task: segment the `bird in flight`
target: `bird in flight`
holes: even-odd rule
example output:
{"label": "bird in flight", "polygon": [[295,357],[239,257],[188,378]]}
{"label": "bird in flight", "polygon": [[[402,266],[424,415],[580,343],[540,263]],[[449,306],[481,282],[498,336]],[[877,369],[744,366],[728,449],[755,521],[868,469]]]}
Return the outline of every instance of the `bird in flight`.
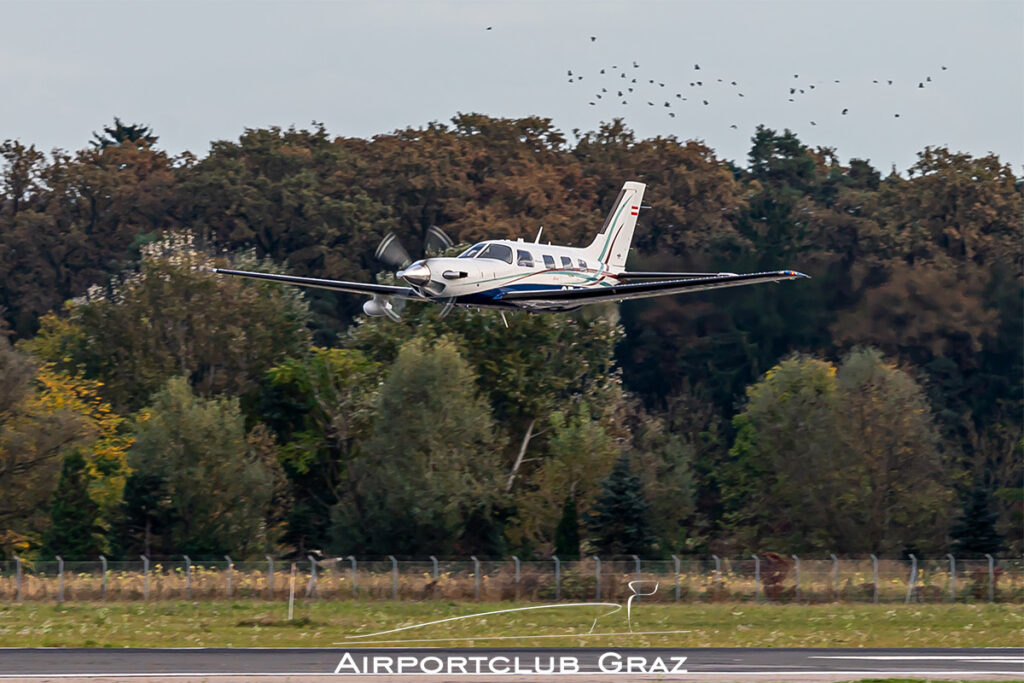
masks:
{"label": "bird in flight", "polygon": [[591,43],[596,41],[596,36],[590,36]]}
{"label": "bird in flight", "polygon": [[848,108],[844,108],[841,113],[842,115],[846,115],[848,112]]}

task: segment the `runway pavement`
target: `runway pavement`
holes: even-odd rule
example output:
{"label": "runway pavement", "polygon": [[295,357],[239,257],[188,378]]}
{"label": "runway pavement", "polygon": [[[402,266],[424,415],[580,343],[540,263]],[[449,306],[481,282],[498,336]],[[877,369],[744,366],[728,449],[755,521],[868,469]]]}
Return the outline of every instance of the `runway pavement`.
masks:
{"label": "runway pavement", "polygon": [[0,649],[0,681],[112,681],[117,680],[154,681],[210,680],[220,682],[266,679],[275,683],[313,681],[335,676],[347,681],[367,680],[376,683],[391,680],[441,681],[548,680],[555,674],[576,675],[578,680],[663,681],[798,681],[802,683],[891,677],[929,679],[949,678],[1024,681],[1024,648],[920,649],[679,648],[365,648],[257,649],[204,648],[190,649]]}

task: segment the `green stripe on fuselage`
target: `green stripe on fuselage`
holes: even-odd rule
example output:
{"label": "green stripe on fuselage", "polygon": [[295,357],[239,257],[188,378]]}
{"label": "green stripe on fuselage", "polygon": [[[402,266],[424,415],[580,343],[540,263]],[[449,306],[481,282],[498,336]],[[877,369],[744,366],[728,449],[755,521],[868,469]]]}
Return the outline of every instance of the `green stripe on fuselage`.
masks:
{"label": "green stripe on fuselage", "polygon": [[609,226],[609,229],[605,244],[598,259],[602,264],[605,260],[606,251],[610,245],[610,241],[613,234],[614,234],[618,219],[622,211],[629,202],[628,201],[624,201]]}

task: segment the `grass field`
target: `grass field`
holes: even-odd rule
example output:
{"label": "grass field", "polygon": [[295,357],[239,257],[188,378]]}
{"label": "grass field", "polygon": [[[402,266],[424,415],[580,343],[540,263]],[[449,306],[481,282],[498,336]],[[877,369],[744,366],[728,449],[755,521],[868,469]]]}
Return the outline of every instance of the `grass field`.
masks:
{"label": "grass field", "polygon": [[[951,605],[780,605],[743,603],[697,605],[633,604],[631,635],[625,612],[606,614],[613,608],[599,607],[540,609],[459,620],[353,641],[352,636],[465,615],[523,606],[511,603],[397,602],[314,602],[296,605],[294,621],[287,621],[287,605],[257,601],[229,602],[166,602],[154,604],[88,603],[62,605],[32,603],[0,605],[0,647],[195,647],[199,646],[276,647],[398,644],[401,640],[410,645],[469,646],[502,645],[680,647],[734,646],[757,647],[955,647],[1020,646],[1024,641],[1024,614],[1019,606],[1003,604]],[[598,616],[596,633],[628,633],[625,636],[585,636]],[[656,631],[683,631],[678,633],[644,635]]]}

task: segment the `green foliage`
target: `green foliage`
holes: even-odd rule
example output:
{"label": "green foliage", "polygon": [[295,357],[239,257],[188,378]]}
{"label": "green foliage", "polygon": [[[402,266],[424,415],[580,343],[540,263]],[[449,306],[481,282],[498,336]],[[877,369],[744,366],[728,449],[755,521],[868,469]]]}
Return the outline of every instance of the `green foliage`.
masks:
{"label": "green foliage", "polygon": [[562,503],[567,495],[572,497],[584,515],[591,509],[592,502],[599,492],[601,481],[608,473],[622,450],[609,432],[610,423],[591,413],[589,404],[580,402],[571,413],[553,412],[548,419],[550,424],[546,447],[533,447],[542,453],[517,474],[518,484],[514,491],[514,516],[508,524],[508,533],[513,546],[532,549],[544,555],[551,554],[554,548]]}
{"label": "green foliage", "polygon": [[[163,534],[152,543],[153,553],[168,554],[259,556],[273,548],[279,534],[285,483],[272,438],[261,425],[247,432],[237,398],[197,398],[184,378],[172,378],[153,398],[152,403],[137,416],[135,427],[136,442],[130,453],[130,463],[140,478],[139,495],[155,502],[147,503],[147,508],[164,521]],[[153,489],[163,489],[166,498],[156,493]]]}
{"label": "green foliage", "polygon": [[[240,396],[253,391],[268,369],[288,355],[303,353],[308,346],[308,309],[299,290],[266,283],[253,283],[208,272],[214,262],[193,248],[191,235],[183,234],[146,245],[140,270],[127,273],[107,288],[94,285],[84,297],[67,303],[64,318],[51,313],[44,317],[39,335],[23,344],[32,354],[69,372],[79,372],[102,383],[103,394],[121,409],[138,410],[171,376],[184,375],[201,395],[231,394]],[[258,269],[260,264],[242,257],[230,264],[239,268]]]}
{"label": "green foliage", "polygon": [[57,486],[54,492],[50,510],[50,525],[43,537],[43,553],[49,556],[60,555],[67,559],[81,559],[94,557],[105,550],[104,531],[98,522],[100,508],[89,496],[90,478],[85,459],[80,450],[75,449],[65,457]]}
{"label": "green foliage", "polygon": [[580,540],[579,517],[575,498],[568,494],[562,507],[562,515],[555,530],[554,555],[564,559],[578,559],[580,555]]}
{"label": "green foliage", "polygon": [[460,544],[468,519],[475,514],[487,517],[498,497],[498,458],[503,439],[493,422],[485,400],[479,395],[473,371],[452,342],[442,337],[432,343],[417,338],[402,345],[377,397],[372,437],[347,464],[345,493],[334,511],[332,549],[342,553],[357,552],[376,554],[447,554],[474,550]]}
{"label": "green foliage", "polygon": [[302,552],[309,548],[318,548],[327,546],[330,509],[345,497],[347,468],[371,434],[377,390],[383,372],[381,367],[356,350],[315,347],[308,354],[298,358],[290,358],[270,370],[257,415],[277,433],[282,444],[280,457],[291,482],[293,505],[288,516],[288,529],[283,539]]}
{"label": "green foliage", "polygon": [[[725,161],[702,143],[668,137],[638,138],[620,119],[568,136],[543,117],[503,119],[473,113],[365,139],[331,137],[323,127],[247,129],[235,140],[214,142],[203,159],[158,151],[150,127],[114,120],[83,151],[43,153],[16,140],[0,142],[0,309],[23,348],[47,363],[26,385],[15,361],[0,383],[0,547],[37,547],[48,524],[47,506],[67,447],[83,447],[104,529],[116,518],[127,473],[116,418],[104,422],[84,392],[97,392],[120,412],[139,410],[174,376],[185,376],[201,396],[239,396],[250,426],[264,420],[275,431],[294,502],[288,512],[287,547],[301,552],[330,545],[330,512],[350,496],[349,467],[374,437],[379,384],[407,341],[449,339],[469,366],[487,414],[508,436],[494,452],[501,501],[469,512],[463,531],[471,547],[497,547],[503,534],[520,553],[553,551],[559,511],[569,493],[585,513],[618,454],[629,453],[650,509],[658,551],[740,546],[760,537],[824,548],[850,536],[823,512],[814,517],[815,529],[798,530],[778,515],[753,515],[741,502],[760,498],[763,509],[798,505],[769,493],[794,487],[761,452],[766,425],[735,411],[747,387],[794,352],[835,358],[862,344],[877,348],[919,382],[935,415],[923,449],[945,454],[936,468],[922,467],[920,477],[937,483],[935,509],[966,482],[977,482],[992,499],[997,531],[1016,549],[1022,509],[1021,413],[1024,408],[1024,308],[1021,297],[1023,182],[994,155],[975,157],[941,147],[925,148],[908,172],[883,175],[862,159],[841,163],[833,149],[808,147],[793,132],[757,127],[745,168]],[[494,313],[458,311],[439,321],[437,308],[409,302],[401,324],[359,319],[360,297],[213,277],[203,252],[247,253],[230,261],[235,267],[272,270],[274,262],[299,275],[359,280],[380,276],[372,251],[386,231],[395,230],[415,255],[434,223],[463,243],[494,236],[532,239],[540,223],[553,243],[587,244],[625,178],[649,183],[629,266],[634,269],[733,272],[794,268],[813,275],[812,281],[638,301],[569,315],[512,315],[508,331]],[[836,497],[835,509],[880,533],[856,501],[875,500],[903,540],[917,534],[942,545],[942,513],[923,527],[924,503],[906,515],[874,497],[883,490],[921,502],[924,493],[842,459],[877,462],[853,417],[832,404],[851,392],[838,375],[822,393],[796,388],[814,424],[792,420],[772,434],[827,473],[813,483]],[[160,481],[138,476],[129,482],[126,524],[141,539],[146,528],[167,527]],[[873,388],[899,395],[898,380],[876,378],[863,364],[865,416],[886,403]],[[579,461],[573,441],[597,447],[592,461]],[[822,462],[826,449],[843,454],[836,469]],[[819,434],[830,429],[845,435],[841,448]],[[186,228],[200,248],[173,237]],[[873,546],[860,538],[849,549]]]}
{"label": "green foliage", "polygon": [[746,406],[734,420],[737,436],[731,452],[735,462],[728,470],[725,492],[728,522],[743,550],[771,549],[782,552],[818,552],[840,549],[848,553],[895,553],[913,545],[923,552],[940,550],[951,496],[947,465],[938,448],[938,439],[922,389],[905,373],[885,362],[877,351],[861,349],[847,355],[840,366],[807,357],[789,358],[770,370],[762,380],[748,389]]}
{"label": "green foliage", "polygon": [[628,457],[623,456],[618,459],[610,475],[602,484],[602,492],[594,504],[593,511],[583,517],[592,535],[592,543],[599,555],[610,556],[633,554],[649,557],[655,540],[651,533],[648,504],[644,501],[641,480],[632,473]]}
{"label": "green foliage", "polygon": [[[288,264],[289,271],[295,275],[360,281],[370,279],[379,266],[371,258],[376,245],[394,224],[389,207],[368,196],[356,177],[366,162],[340,145],[332,143],[322,125],[316,123],[312,130],[249,129],[236,142],[214,141],[208,156],[180,173],[176,196],[182,219],[196,234],[231,252],[253,250],[258,257]],[[332,341],[361,306],[359,298],[314,289],[308,290],[318,342]]]}
{"label": "green foliage", "polygon": [[90,144],[95,147],[101,149],[122,144],[126,142],[137,144],[154,145],[158,139],[152,132],[150,127],[139,124],[125,124],[116,116],[112,127],[103,127],[103,136],[93,132],[93,140]]}
{"label": "green foliage", "polygon": [[628,428],[632,437],[630,448],[632,465],[643,485],[643,497],[650,507],[651,528],[660,555],[694,551],[701,542],[701,530],[695,529],[696,496],[699,482],[698,467],[703,464],[710,469],[723,450],[718,432],[719,426],[713,410],[704,402],[691,395],[683,393],[672,399],[665,415],[651,415],[641,408],[631,406],[635,412],[629,417]]}
{"label": "green foliage", "polygon": [[970,497],[965,503],[962,514],[952,527],[950,534],[953,539],[953,551],[960,556],[980,556],[987,553],[995,554],[1003,549],[1003,542],[996,529],[998,515],[992,508],[988,492],[982,487],[975,487],[972,491]]}
{"label": "green foliage", "polygon": [[0,492],[0,552],[31,552],[39,547],[49,526],[51,501],[65,459],[73,452],[84,458],[85,474],[81,495],[88,497],[99,513],[89,518],[90,525],[96,523],[106,532],[118,509],[127,472],[125,452],[131,440],[121,434],[122,418],[111,411],[110,406],[97,396],[95,383],[63,375],[48,365],[38,367],[27,357],[11,348],[5,337],[0,334]]}

